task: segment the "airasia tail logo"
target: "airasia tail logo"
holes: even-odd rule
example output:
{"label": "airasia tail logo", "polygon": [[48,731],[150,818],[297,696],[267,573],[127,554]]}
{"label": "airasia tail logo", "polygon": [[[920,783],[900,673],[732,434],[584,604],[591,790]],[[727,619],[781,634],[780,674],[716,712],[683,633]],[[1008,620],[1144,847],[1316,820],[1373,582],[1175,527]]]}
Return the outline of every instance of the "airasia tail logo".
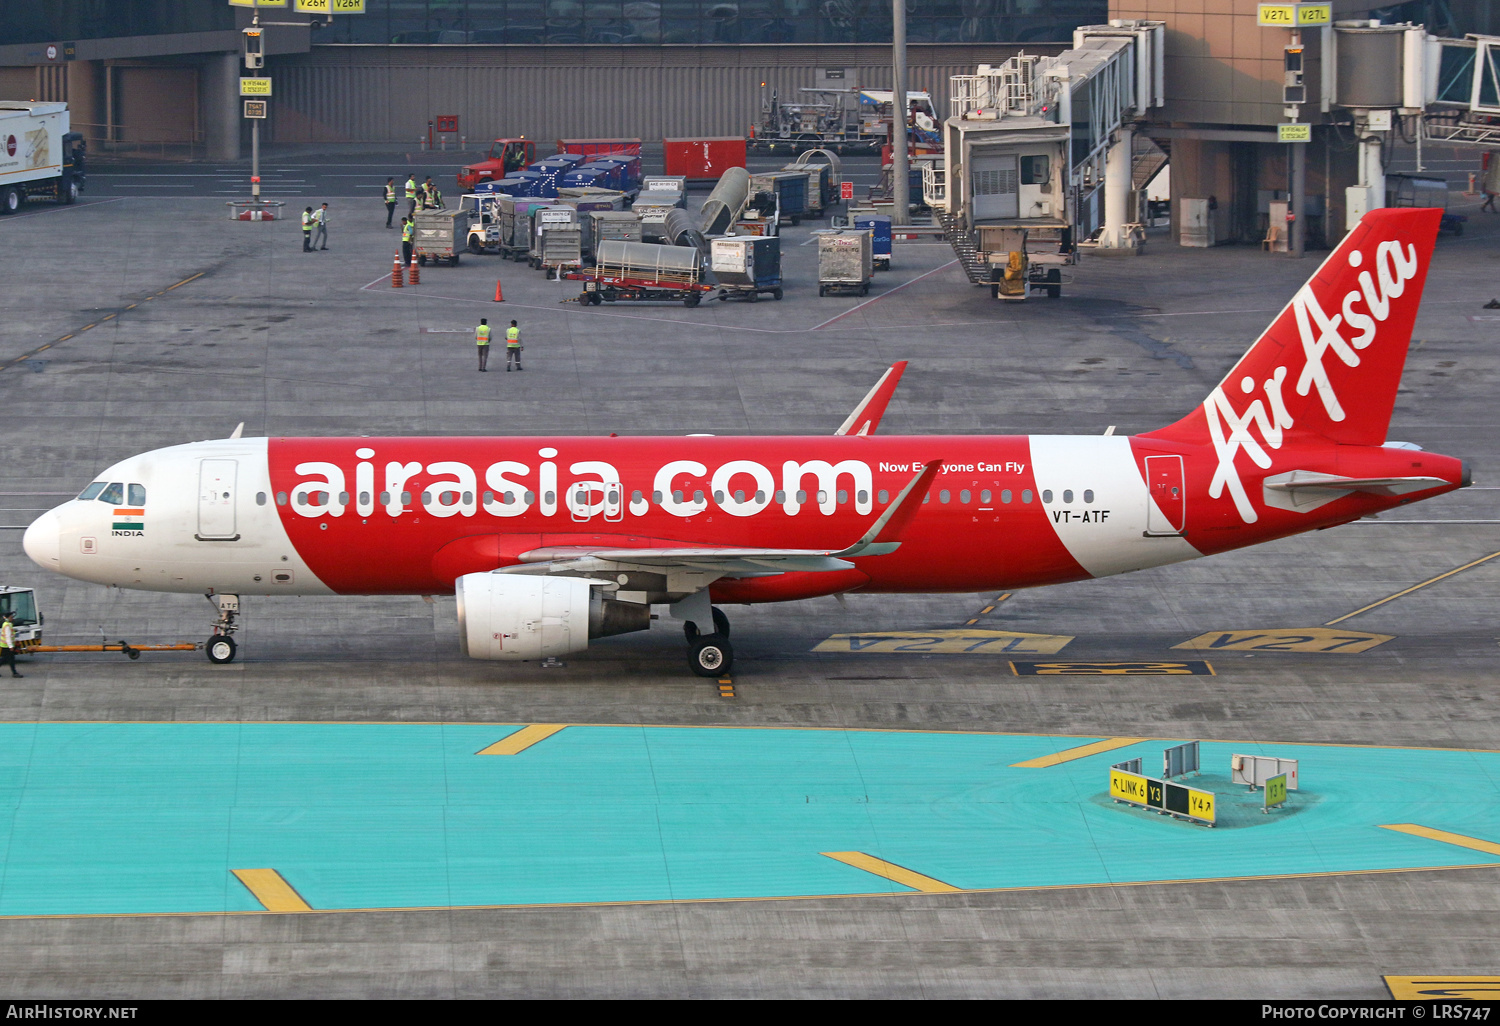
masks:
{"label": "airasia tail logo", "polygon": [[[1343,422],[1347,416],[1324,361],[1335,358],[1351,369],[1361,365],[1360,353],[1375,341],[1379,325],[1389,318],[1392,300],[1401,296],[1419,268],[1416,246],[1392,240],[1378,243],[1370,267],[1358,271],[1358,287],[1347,292],[1333,314],[1325,310],[1310,281],[1294,297],[1292,306],[1304,360],[1294,386],[1299,397],[1315,391],[1326,415],[1333,422]],[[1261,394],[1238,412],[1221,383],[1203,403],[1209,432],[1218,461],[1209,489],[1210,498],[1219,498],[1227,489],[1244,524],[1257,522],[1258,514],[1247,494],[1235,461],[1243,451],[1258,468],[1269,469],[1273,461],[1266,449],[1277,450],[1283,444],[1284,432],[1296,424],[1283,396],[1283,387],[1292,370],[1284,363],[1275,367],[1270,377],[1260,383]],[[1249,397],[1256,391],[1257,381],[1247,374],[1238,381],[1240,392]],[[1347,255],[1349,267],[1360,269],[1366,254],[1353,248]]]}

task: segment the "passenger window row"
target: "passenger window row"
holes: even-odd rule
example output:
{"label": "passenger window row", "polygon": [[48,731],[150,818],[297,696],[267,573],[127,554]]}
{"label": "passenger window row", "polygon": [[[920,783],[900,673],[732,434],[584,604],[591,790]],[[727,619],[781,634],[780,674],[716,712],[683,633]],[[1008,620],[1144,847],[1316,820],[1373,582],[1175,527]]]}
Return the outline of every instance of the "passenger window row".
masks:
{"label": "passenger window row", "polygon": [[[1074,490],[1065,488],[1062,493],[1062,503],[1070,504],[1074,502]],[[1093,504],[1095,496],[1093,490],[1087,489],[1082,492],[1082,501],[1086,504]],[[1049,489],[1042,491],[1042,503],[1050,504],[1053,500],[1053,492]]]}

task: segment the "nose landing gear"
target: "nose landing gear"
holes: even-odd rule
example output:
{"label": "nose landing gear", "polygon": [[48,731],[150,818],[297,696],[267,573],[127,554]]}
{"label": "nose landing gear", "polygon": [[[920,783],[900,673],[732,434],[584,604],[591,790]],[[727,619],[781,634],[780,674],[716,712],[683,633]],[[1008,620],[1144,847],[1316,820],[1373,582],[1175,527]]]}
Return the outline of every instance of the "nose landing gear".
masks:
{"label": "nose landing gear", "polygon": [[205,651],[210,662],[217,664],[226,664],[233,661],[237,653],[237,644],[232,636],[239,628],[235,621],[239,611],[239,600],[237,595],[214,594],[210,593],[205,596],[215,606],[219,615],[212,625],[213,633],[205,644]]}

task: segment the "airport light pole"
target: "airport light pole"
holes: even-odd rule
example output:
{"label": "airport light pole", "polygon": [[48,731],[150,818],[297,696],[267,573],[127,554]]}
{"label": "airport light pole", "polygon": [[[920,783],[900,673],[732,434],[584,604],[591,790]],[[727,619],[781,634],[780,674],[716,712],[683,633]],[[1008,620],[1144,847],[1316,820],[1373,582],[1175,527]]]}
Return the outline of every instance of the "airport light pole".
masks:
{"label": "airport light pole", "polygon": [[892,224],[905,225],[910,217],[908,131],[905,0],[892,0],[893,32],[893,83],[891,137],[892,143],[892,195],[894,203],[892,213]]}

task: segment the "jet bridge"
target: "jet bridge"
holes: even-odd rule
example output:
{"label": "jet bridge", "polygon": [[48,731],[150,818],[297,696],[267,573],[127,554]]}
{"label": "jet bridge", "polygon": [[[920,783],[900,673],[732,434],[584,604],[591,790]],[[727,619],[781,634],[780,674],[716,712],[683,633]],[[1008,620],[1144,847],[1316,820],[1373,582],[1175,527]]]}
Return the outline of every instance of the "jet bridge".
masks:
{"label": "jet bridge", "polygon": [[1132,124],[1164,101],[1164,22],[1120,21],[1076,29],[1073,48],[1054,57],[1021,54],[998,66],[981,65],[973,75],[953,76],[950,91],[952,111],[943,126],[944,164],[924,169],[923,198],[936,211],[972,282],[995,282],[990,265],[1016,262],[1013,254],[988,254],[978,243],[982,236],[1015,238],[1012,233],[980,232],[985,228],[1026,228],[1032,263],[1072,262],[1077,238],[1090,236],[1101,227],[1100,248],[1133,250],[1139,238],[1127,225],[1131,191]]}

